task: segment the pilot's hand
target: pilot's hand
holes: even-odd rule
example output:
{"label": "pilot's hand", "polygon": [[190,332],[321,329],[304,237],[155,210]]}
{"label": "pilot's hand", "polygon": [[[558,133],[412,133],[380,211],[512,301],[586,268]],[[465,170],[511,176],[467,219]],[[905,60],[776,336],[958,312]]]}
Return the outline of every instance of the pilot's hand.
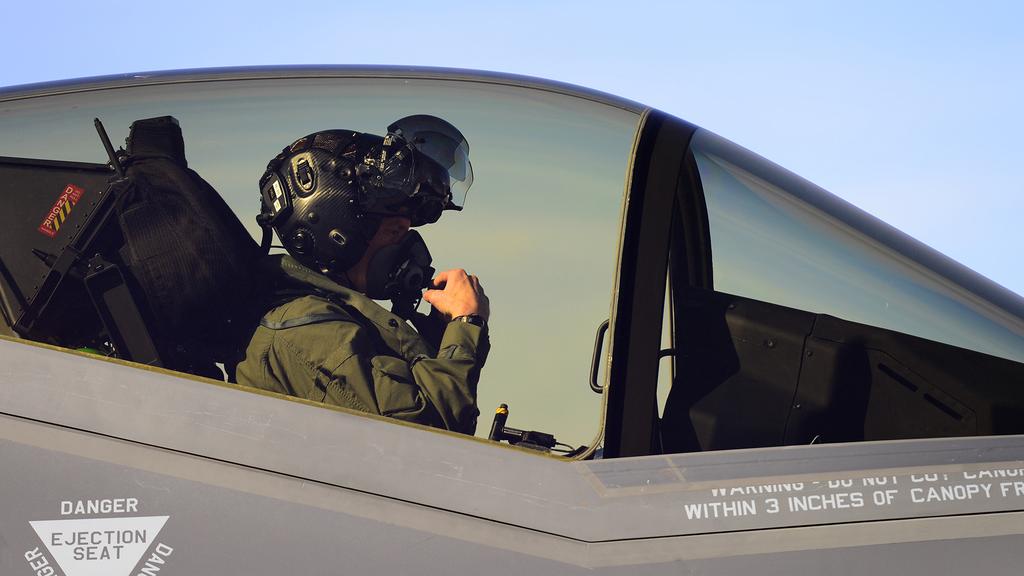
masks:
{"label": "pilot's hand", "polygon": [[482,288],[477,277],[467,274],[463,269],[454,269],[441,272],[432,280],[435,288],[424,292],[423,299],[432,305],[434,309],[449,321],[457,317],[474,314],[481,316],[487,320],[489,316],[489,301]]}

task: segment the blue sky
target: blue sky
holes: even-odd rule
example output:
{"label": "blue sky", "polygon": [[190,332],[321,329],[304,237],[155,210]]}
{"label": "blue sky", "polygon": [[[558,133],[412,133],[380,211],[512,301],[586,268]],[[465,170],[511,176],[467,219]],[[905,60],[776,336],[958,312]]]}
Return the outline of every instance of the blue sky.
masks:
{"label": "blue sky", "polygon": [[85,76],[164,69],[269,64],[410,64],[482,69],[538,76],[588,86],[649,104],[712,130],[804,176],[1019,293],[1024,293],[1024,276],[1018,253],[1024,242],[1024,179],[1021,174],[1024,88],[1024,9],[1012,2],[861,2],[856,4],[835,2],[518,2],[495,7],[483,2],[411,3],[203,3],[187,1],[160,6],[149,3],[47,3],[44,16],[37,5],[21,3],[5,7],[6,26],[0,45],[6,57],[0,73],[0,86]]}

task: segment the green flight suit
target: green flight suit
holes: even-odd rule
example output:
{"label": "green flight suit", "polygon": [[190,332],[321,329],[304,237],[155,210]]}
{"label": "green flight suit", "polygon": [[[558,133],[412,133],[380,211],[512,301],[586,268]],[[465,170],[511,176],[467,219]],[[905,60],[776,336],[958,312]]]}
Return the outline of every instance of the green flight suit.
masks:
{"label": "green flight suit", "polygon": [[357,291],[342,286],[305,267],[288,256],[272,256],[265,262],[276,285],[307,286],[310,290],[266,312],[247,346],[244,359],[236,368],[236,377],[239,384],[473,435],[479,412],[476,401],[476,388],[489,348],[487,328],[456,321],[447,325],[436,351],[406,322]]}

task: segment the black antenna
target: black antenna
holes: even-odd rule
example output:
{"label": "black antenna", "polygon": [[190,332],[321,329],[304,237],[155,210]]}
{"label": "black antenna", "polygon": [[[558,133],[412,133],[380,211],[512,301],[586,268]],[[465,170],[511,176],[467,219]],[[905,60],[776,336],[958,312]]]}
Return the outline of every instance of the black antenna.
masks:
{"label": "black antenna", "polygon": [[107,153],[110,160],[110,164],[117,173],[119,177],[125,177],[124,169],[113,147],[101,121],[97,118],[94,118],[94,125]]}

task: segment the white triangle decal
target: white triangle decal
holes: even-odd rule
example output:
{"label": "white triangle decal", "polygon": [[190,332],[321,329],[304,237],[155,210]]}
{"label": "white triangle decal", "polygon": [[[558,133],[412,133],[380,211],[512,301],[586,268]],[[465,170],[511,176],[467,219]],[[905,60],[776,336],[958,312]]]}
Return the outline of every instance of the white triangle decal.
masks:
{"label": "white triangle decal", "polygon": [[154,542],[169,516],[55,520],[29,522],[66,576],[130,576],[131,571]]}

